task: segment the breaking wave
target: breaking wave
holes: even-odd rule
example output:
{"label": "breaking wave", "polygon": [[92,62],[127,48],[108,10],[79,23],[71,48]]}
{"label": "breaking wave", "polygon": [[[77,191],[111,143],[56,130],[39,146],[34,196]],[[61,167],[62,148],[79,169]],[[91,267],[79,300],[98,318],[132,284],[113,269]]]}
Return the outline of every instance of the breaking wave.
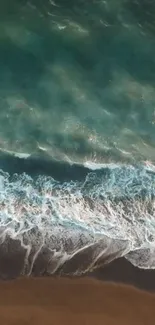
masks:
{"label": "breaking wave", "polygon": [[58,274],[63,275],[80,275],[111,262],[115,259],[123,256],[134,265],[140,268],[155,269],[155,168],[151,166],[139,165],[135,166],[127,165],[102,165],[98,168],[88,164],[84,166],[80,165],[54,161],[37,157],[20,158],[9,155],[1,155],[0,164],[0,278],[7,278],[17,277],[22,275],[27,276],[31,275],[38,276]]}

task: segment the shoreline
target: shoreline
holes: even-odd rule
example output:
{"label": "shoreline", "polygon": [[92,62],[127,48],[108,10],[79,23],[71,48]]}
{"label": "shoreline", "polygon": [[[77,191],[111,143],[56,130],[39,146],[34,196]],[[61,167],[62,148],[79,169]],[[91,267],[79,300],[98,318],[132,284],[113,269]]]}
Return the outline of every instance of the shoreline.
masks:
{"label": "shoreline", "polygon": [[136,267],[128,261],[123,257],[115,260],[106,265],[102,268],[97,269],[96,271],[91,274],[94,277],[105,282],[121,283],[125,285],[131,285],[142,290],[155,293],[155,269],[143,269]]}
{"label": "shoreline", "polygon": [[155,314],[155,285],[154,281],[155,275],[155,270],[144,270],[136,268],[123,257],[112,262],[104,267],[82,277],[62,277],[58,276],[48,277],[26,277],[9,280],[0,280],[0,287],[1,292],[0,299],[0,324],[11,325],[40,325],[44,324],[49,325],[104,325],[150,325],[154,324]]}
{"label": "shoreline", "polygon": [[1,295],[0,296],[0,323],[7,325],[26,325],[31,324],[36,325],[40,325],[44,324],[49,325],[89,325],[103,325],[151,325],[154,323],[155,313],[155,295],[126,285],[110,283],[106,283],[93,278],[80,278],[82,279],[56,278],[31,278],[14,280],[12,281],[0,282]]}

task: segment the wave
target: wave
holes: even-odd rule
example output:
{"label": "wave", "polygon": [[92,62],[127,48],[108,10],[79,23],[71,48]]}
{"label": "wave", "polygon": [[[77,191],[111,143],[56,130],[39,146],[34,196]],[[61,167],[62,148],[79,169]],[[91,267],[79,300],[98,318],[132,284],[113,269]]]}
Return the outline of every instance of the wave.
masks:
{"label": "wave", "polygon": [[10,278],[33,275],[38,276],[58,274],[63,275],[80,275],[105,265],[115,259],[123,256],[134,265],[140,268],[155,269],[155,166],[135,165],[116,165],[110,164],[97,166],[86,163],[86,166],[53,160],[46,156],[39,155],[23,158],[0,152],[0,278]]}

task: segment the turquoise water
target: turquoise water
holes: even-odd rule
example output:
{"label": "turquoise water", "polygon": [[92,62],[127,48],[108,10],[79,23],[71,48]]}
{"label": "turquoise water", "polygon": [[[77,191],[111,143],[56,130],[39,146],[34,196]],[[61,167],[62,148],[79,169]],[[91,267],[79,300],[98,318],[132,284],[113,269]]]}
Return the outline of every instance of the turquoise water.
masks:
{"label": "turquoise water", "polygon": [[[17,251],[16,244],[23,253],[22,269],[16,271],[18,275],[42,274],[51,275],[58,271],[62,274],[81,274],[112,261],[116,258],[124,256],[133,264],[141,268],[155,268],[155,98],[155,25],[154,21],[155,5],[153,1],[116,0],[102,1],[73,1],[51,0],[7,1],[0,3],[0,241],[5,248],[5,252],[9,252],[10,240],[13,254]],[[0,277],[8,277],[2,271],[0,266]],[[40,259],[46,266],[42,269],[39,263]]]}
{"label": "turquoise water", "polygon": [[0,145],[2,149],[14,151],[20,153],[34,153],[41,149],[47,152],[51,156],[62,160],[105,162],[115,162],[124,161],[128,162],[149,160],[154,162],[155,158],[154,144],[155,136],[155,78],[155,46],[153,13],[155,9],[153,1],[142,1],[140,6],[136,1],[64,1],[32,1],[6,1],[0,4],[1,17],[0,30],[0,126]]}

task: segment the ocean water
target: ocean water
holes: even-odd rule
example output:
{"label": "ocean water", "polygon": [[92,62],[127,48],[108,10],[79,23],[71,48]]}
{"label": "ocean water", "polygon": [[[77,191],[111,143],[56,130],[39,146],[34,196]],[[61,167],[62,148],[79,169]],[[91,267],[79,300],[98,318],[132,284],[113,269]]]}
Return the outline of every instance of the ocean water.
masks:
{"label": "ocean water", "polygon": [[32,274],[37,275],[68,274],[79,275],[110,262],[116,258],[123,256],[136,266],[142,268],[155,268],[155,54],[155,25],[154,20],[155,2],[150,0],[89,1],[35,0],[18,0],[11,2],[7,0],[0,3],[0,225],[0,262],[0,277],[5,278]]}

